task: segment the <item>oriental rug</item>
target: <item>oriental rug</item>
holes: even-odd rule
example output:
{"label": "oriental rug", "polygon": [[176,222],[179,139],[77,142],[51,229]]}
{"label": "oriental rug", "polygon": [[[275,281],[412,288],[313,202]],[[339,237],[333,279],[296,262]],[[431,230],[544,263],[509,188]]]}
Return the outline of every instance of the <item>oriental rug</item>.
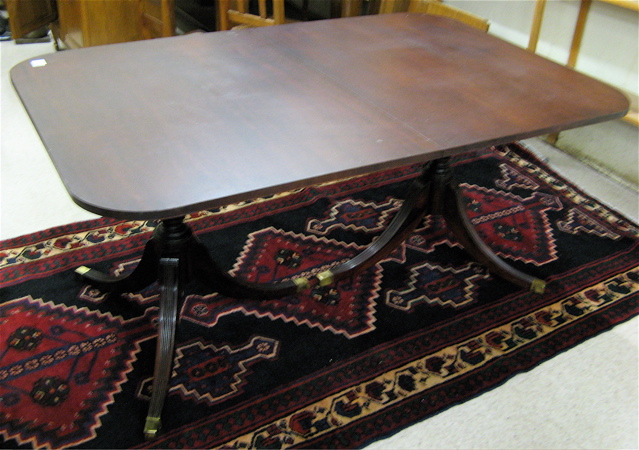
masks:
{"label": "oriental rug", "polygon": [[[180,312],[173,372],[163,415],[163,429],[157,440],[145,443],[142,433],[152,379],[159,291],[155,284],[140,292],[118,295],[98,291],[77,278],[72,269],[84,264],[115,274],[132,271],[156,223],[103,219],[71,224],[0,243],[0,434],[3,448],[284,448],[356,448],[481,393],[638,313],[639,284],[638,226],[592,198],[554,172],[517,143],[455,157],[454,166],[472,222],[495,252],[518,269],[549,281],[544,295],[528,292],[491,275],[469,258],[439,217],[429,216],[396,251],[358,277],[286,299],[261,302],[229,299],[196,284],[186,286]],[[407,166],[191,215],[187,220],[221,266],[236,275],[265,282],[319,272],[359,252],[389,224],[419,166]]]}

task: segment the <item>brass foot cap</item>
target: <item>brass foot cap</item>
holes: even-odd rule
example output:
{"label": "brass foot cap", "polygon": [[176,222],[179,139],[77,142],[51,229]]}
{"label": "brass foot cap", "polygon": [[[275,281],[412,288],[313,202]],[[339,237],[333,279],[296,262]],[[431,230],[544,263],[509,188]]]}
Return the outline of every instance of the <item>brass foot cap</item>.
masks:
{"label": "brass foot cap", "polygon": [[146,439],[151,440],[156,437],[158,432],[161,427],[161,421],[159,417],[147,417],[145,422],[144,433]]}
{"label": "brass foot cap", "polygon": [[89,267],[83,266],[81,266],[75,269],[75,273],[80,274],[78,275],[83,275],[90,271],[91,270]]}
{"label": "brass foot cap", "polygon": [[316,275],[320,286],[326,286],[332,284],[334,280],[332,272],[329,270],[327,270]]}
{"label": "brass foot cap", "polygon": [[308,279],[304,277],[299,277],[292,280],[296,284],[297,288],[297,292],[301,292],[309,288],[310,284]]}
{"label": "brass foot cap", "polygon": [[543,294],[545,291],[546,286],[546,282],[542,280],[538,279],[534,279],[530,287],[530,291],[537,294]]}

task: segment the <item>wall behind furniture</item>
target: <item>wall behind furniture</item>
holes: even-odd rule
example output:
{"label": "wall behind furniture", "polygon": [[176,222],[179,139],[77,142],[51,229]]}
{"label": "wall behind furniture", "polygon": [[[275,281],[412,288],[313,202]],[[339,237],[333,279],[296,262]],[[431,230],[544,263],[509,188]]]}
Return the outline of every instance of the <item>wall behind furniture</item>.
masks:
{"label": "wall behind furniture", "polygon": [[[635,107],[639,90],[639,12],[595,0],[590,9],[576,69],[621,89],[629,96]],[[639,189],[639,127],[621,120],[561,132],[555,146],[585,161],[616,178],[620,179]],[[490,33],[524,48],[528,46],[535,6],[535,0],[443,0],[447,3],[486,18],[491,22]],[[579,0],[547,0],[536,53],[562,64],[567,62],[580,4]]]}

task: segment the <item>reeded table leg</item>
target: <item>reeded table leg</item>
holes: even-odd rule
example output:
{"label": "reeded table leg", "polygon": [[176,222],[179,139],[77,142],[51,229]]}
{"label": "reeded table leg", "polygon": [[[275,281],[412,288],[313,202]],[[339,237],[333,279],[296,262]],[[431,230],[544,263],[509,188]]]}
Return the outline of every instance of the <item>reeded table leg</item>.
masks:
{"label": "reeded table leg", "polygon": [[154,438],[161,427],[161,413],[168,387],[172,368],[179,294],[180,289],[179,270],[179,258],[161,258],[160,263],[160,278],[161,292],[159,313],[158,334],[152,391],[149,409],[146,420],[144,430],[145,438],[150,439]]}

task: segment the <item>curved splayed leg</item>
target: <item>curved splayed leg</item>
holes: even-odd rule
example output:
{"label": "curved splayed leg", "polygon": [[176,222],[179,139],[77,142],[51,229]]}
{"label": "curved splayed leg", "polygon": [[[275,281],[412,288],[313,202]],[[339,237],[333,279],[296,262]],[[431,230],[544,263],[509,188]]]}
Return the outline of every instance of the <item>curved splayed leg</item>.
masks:
{"label": "curved splayed leg", "polygon": [[132,273],[128,275],[118,276],[107,275],[97,270],[84,266],[76,268],[75,272],[95,287],[103,291],[116,292],[133,292],[141,290],[153,283],[157,278],[157,267],[160,259],[153,241],[152,240],[146,243],[142,258]]}
{"label": "curved splayed leg", "polygon": [[545,291],[546,282],[524,273],[516,269],[497,256],[482,240],[465,212],[465,206],[459,188],[450,184],[447,188],[447,197],[451,199],[443,205],[442,212],[447,224],[457,239],[474,259],[487,267],[489,271],[516,285],[526,288],[535,293],[541,294]]}
{"label": "curved splayed leg", "polygon": [[421,176],[414,181],[410,188],[405,201],[389,225],[379,237],[357,256],[348,261],[343,263],[338,266],[318,274],[317,278],[320,285],[324,286],[358,274],[375,264],[396,249],[413,231],[421,222],[423,218],[429,211],[431,191],[430,170],[428,165]]}

